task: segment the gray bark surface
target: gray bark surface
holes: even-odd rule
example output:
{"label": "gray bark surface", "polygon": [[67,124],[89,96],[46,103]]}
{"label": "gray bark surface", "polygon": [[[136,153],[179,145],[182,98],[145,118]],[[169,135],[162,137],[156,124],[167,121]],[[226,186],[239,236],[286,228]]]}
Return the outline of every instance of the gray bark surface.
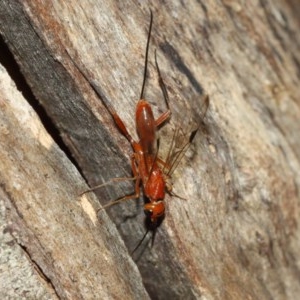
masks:
{"label": "gray bark surface", "polygon": [[[35,98],[30,100],[21,96],[3,68],[1,68],[0,129],[1,244],[1,293],[8,298],[119,299],[168,299],[296,299],[300,292],[300,269],[299,262],[300,240],[299,222],[300,154],[300,110],[299,105],[300,49],[299,22],[296,1],[200,1],[151,3],[96,1],[4,1],[0,2],[0,33],[18,65]],[[152,105],[156,116],[166,109],[157,79],[153,53],[156,48],[160,68],[169,92],[172,118],[160,133],[161,153],[166,154],[174,128],[181,127],[188,136],[192,121],[201,122],[201,127],[191,147],[172,177],[174,192],[187,200],[167,196],[165,200],[167,207],[166,216],[156,234],[153,249],[150,235],[131,258],[129,254],[145,233],[142,199],[129,201],[96,213],[101,204],[133,192],[133,182],[115,183],[97,191],[98,201],[93,194],[78,195],[87,188],[78,169],[91,186],[119,177],[131,177],[130,158],[132,151],[128,142],[118,131],[106,109],[89,84],[87,78],[94,82],[124,120],[130,133],[135,137],[135,108],[140,92],[143,76],[144,56],[149,20],[149,7],[153,11],[154,19],[149,58],[149,72],[145,97]],[[50,118],[52,127],[58,131],[64,145],[72,156],[72,163],[47,133],[33,110],[26,101],[38,101]],[[210,107],[204,120],[199,120],[199,111],[205,94],[210,95]],[[18,266],[17,271],[11,263],[16,257]]]}

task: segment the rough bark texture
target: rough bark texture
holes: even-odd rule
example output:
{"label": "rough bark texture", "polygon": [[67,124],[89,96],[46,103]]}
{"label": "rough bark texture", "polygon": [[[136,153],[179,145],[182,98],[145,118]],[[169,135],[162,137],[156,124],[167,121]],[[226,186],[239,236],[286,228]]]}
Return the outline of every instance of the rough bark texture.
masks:
{"label": "rough bark texture", "polygon": [[136,299],[148,298],[136,267],[126,253],[126,249],[119,236],[115,227],[104,213],[98,220],[93,206],[97,208],[97,201],[91,197],[78,199],[79,192],[87,188],[78,172],[46,132],[37,116],[16,88],[2,66],[0,66],[0,106],[1,184],[1,270],[0,274],[1,290],[1,299],[25,297],[27,299],[55,299],[59,298],[80,299],[100,299],[111,298],[122,299],[124,294]]}
{"label": "rough bark texture", "polygon": [[[299,211],[300,165],[300,127],[299,88],[300,66],[299,9],[296,1],[201,1],[150,3],[87,1],[17,1],[1,0],[0,5],[0,29],[4,42],[8,46],[36,100],[22,98],[1,67],[0,127],[1,225],[1,285],[1,296],[29,296],[33,298],[97,299],[143,299],[148,297],[142,283],[152,299],[296,299],[300,292],[300,269],[299,258],[300,244]],[[111,118],[85,78],[93,80],[119,113],[131,133],[135,133],[134,114],[142,83],[145,45],[149,20],[149,8],[153,10],[154,18],[146,96],[153,105],[156,115],[164,109],[164,103],[155,72],[153,50],[157,49],[159,64],[169,90],[173,117],[161,135],[162,153],[168,148],[165,138],[172,136],[172,128],[179,124],[184,128],[190,118],[195,119],[205,93],[210,95],[210,108],[192,148],[173,176],[174,192],[188,200],[168,197],[166,217],[157,232],[153,249],[147,241],[132,255],[141,272],[141,278],[120,238],[131,251],[145,232],[141,203],[132,201],[108,209],[115,226],[101,211],[96,218],[96,210],[100,205],[89,193],[79,200],[78,194],[86,188],[77,170],[47,134],[26,101],[40,103],[52,123],[41,113],[41,120],[53,134],[57,128],[62,139],[61,146],[72,154],[73,160],[91,186],[116,177],[130,176],[130,146],[116,129]],[[133,191],[133,183],[110,185],[97,192],[101,204]],[[16,273],[10,262],[16,258],[20,267]]]}

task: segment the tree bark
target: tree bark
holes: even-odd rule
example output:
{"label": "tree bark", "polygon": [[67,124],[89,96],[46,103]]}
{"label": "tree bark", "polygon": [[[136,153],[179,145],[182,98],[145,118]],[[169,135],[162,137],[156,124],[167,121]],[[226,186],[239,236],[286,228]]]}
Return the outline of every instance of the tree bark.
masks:
{"label": "tree bark", "polygon": [[1,270],[0,274],[1,290],[1,299],[15,299],[19,298],[34,299],[123,299],[124,294],[133,299],[148,299],[137,268],[130,259],[115,227],[106,214],[101,214],[98,220],[95,209],[99,206],[94,196],[79,198],[80,192],[88,188],[76,169],[47,133],[32,108],[16,88],[3,67],[0,66],[0,87],[1,91],[0,102],[0,124],[1,132],[0,136],[1,154],[0,164],[1,176]]}
{"label": "tree bark", "polygon": [[[1,68],[1,76],[1,201],[4,231],[2,249],[17,251],[19,263],[32,270],[33,282],[22,272],[9,277],[7,272],[1,274],[9,280],[21,279],[23,288],[18,289],[11,285],[8,295],[21,296],[20,291],[31,291],[30,297],[77,299],[145,299],[149,296],[154,299],[252,299],[295,299],[299,293],[299,252],[300,248],[299,209],[300,112],[299,105],[300,49],[299,26],[295,1],[262,1],[245,3],[227,0],[221,2],[191,1],[187,3],[172,1],[162,4],[154,1],[149,4],[130,2],[67,1],[4,1],[0,2],[0,28],[3,39],[9,48],[33,94],[22,98]],[[179,126],[187,133],[190,128],[190,120],[202,123],[201,127],[189,151],[173,175],[173,192],[188,200],[168,196],[165,200],[167,207],[166,216],[156,233],[153,248],[150,234],[133,256],[141,274],[137,270],[120,237],[131,252],[145,232],[141,203],[134,200],[108,208],[111,221],[103,210],[97,213],[100,204],[91,193],[78,196],[86,187],[79,171],[91,186],[119,177],[131,177],[130,158],[132,151],[127,141],[117,130],[109,114],[87,80],[94,82],[124,120],[129,131],[135,137],[135,107],[142,85],[145,49],[150,16],[149,7],[154,15],[145,98],[152,104],[156,116],[166,108],[157,80],[153,52],[157,48],[158,62],[170,96],[172,119],[163,129],[160,136],[161,152],[165,155],[174,128]],[[115,183],[97,191],[98,200],[103,204],[134,191],[132,180],[126,183]],[[210,95],[210,107],[204,120],[199,120],[199,111],[205,94]],[[31,103],[49,132],[64,151],[50,138],[26,101]],[[11,259],[1,259],[2,269],[10,269]],[[45,111],[41,113],[37,100]],[[34,286],[40,291],[33,291],[30,286]]]}

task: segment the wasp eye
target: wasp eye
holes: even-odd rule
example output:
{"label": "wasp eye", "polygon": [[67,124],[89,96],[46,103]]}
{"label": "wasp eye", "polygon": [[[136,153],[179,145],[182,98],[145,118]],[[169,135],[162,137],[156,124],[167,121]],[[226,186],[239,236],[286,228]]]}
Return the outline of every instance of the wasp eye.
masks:
{"label": "wasp eye", "polygon": [[144,212],[147,218],[148,216],[149,218],[152,217],[153,213],[153,211],[151,210],[144,210]]}

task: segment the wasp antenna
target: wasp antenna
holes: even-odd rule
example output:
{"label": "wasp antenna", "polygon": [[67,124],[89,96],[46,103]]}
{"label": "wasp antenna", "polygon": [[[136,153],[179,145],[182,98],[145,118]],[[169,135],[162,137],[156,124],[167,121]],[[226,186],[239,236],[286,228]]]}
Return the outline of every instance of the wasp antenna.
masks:
{"label": "wasp antenna", "polygon": [[145,239],[149,231],[149,229],[147,229],[144,235],[141,240],[140,240],[136,246],[130,254],[133,255],[137,249],[138,249]]}
{"label": "wasp antenna", "polygon": [[149,47],[151,34],[152,28],[153,18],[153,14],[151,10],[150,11],[150,22],[147,41],[146,47],[145,58],[144,69],[144,73],[142,87],[140,97],[140,99],[143,99],[144,89],[147,75],[148,57]]}
{"label": "wasp antenna", "polygon": [[151,248],[153,248],[154,243],[156,234],[157,227],[155,227],[152,232],[151,244]]}

